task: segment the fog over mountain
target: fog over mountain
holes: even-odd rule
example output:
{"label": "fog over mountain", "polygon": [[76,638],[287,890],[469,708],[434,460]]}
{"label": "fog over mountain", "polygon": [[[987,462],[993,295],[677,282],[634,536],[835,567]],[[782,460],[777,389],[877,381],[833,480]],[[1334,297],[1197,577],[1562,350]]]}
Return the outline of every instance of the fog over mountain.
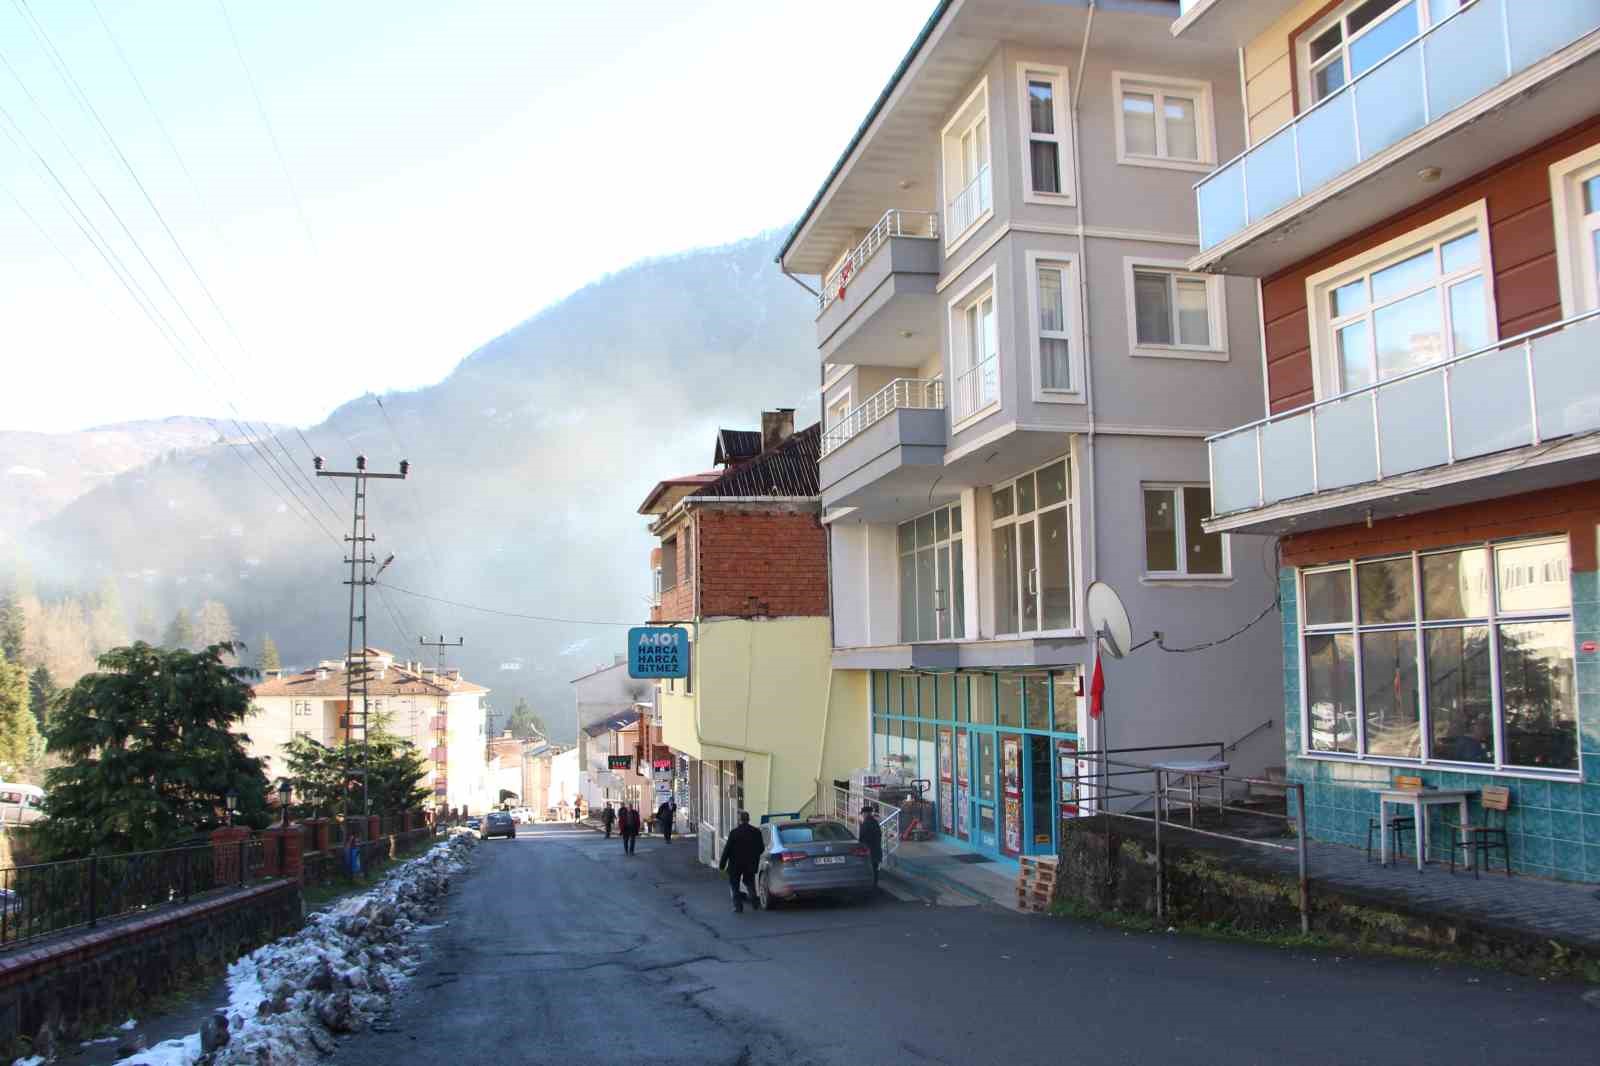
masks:
{"label": "fog over mountain", "polygon": [[[371,394],[348,401],[305,435],[331,468],[351,469],[356,452],[366,453],[372,471],[393,471],[402,456],[412,463],[409,481],[371,481],[368,511],[376,557],[397,556],[381,580],[401,588],[517,613],[609,622],[638,622],[647,617],[649,535],[635,510],[655,480],[710,467],[716,426],[756,428],[761,409],[795,405],[801,425],[815,418],[817,374],[810,299],[772,265],[778,232],[734,244],[644,262],[591,284],[468,354],[445,380],[414,392],[386,393],[381,350],[349,353],[370,365]],[[171,451],[110,478],[27,530],[21,544],[40,593],[94,590],[109,575],[119,584],[130,626],[142,615],[165,624],[175,610],[211,599],[225,602],[246,644],[271,634],[289,667],[343,654],[345,648],[348,568],[341,563],[350,522],[349,484],[318,480],[317,529],[263,485],[264,467],[253,451],[236,442]],[[494,690],[490,702],[503,721],[519,696],[526,696],[560,739],[573,733],[570,679],[610,660],[623,646],[623,627],[527,621],[442,605],[390,590],[370,601],[370,641],[406,657],[421,657],[417,636],[467,639],[449,661]],[[294,433],[281,439],[307,474],[312,456]],[[228,452],[242,449],[256,472]]]}

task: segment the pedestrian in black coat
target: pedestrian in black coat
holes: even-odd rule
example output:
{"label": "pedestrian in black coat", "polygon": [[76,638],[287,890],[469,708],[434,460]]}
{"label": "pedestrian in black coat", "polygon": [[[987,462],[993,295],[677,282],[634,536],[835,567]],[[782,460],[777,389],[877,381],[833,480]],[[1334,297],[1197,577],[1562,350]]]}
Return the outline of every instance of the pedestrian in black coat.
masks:
{"label": "pedestrian in black coat", "polygon": [[748,889],[748,895],[754,907],[759,910],[760,904],[755,885],[755,877],[764,848],[762,833],[750,824],[748,811],[739,811],[739,823],[730,833],[725,843],[718,867],[727,871],[735,912],[742,912],[744,896],[741,890],[741,881]]}
{"label": "pedestrian in black coat", "polygon": [[605,836],[608,840],[611,836],[613,827],[616,817],[616,813],[608,800],[602,812],[601,818]]}
{"label": "pedestrian in black coat", "polygon": [[864,811],[858,835],[859,841],[867,846],[870,852],[875,888],[878,883],[879,869],[882,859],[882,828],[876,817],[875,808],[868,807]]}
{"label": "pedestrian in black coat", "polygon": [[671,843],[675,811],[672,803],[669,799],[661,804],[656,813],[656,819],[663,837],[666,843]]}
{"label": "pedestrian in black coat", "polygon": [[636,842],[640,826],[640,817],[637,811],[631,805],[625,803],[619,818],[619,828],[622,838],[626,855],[635,853]]}

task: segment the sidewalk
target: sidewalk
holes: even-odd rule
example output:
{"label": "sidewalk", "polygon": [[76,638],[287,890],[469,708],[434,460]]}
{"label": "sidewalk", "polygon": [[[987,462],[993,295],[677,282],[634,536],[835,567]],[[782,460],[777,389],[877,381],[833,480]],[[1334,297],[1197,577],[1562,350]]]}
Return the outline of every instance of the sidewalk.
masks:
{"label": "sidewalk", "polygon": [[924,900],[943,906],[972,906],[991,903],[1021,913],[1016,896],[1016,872],[1010,865],[991,861],[973,863],[969,849],[936,841],[902,841],[882,875],[888,880],[898,882]]}

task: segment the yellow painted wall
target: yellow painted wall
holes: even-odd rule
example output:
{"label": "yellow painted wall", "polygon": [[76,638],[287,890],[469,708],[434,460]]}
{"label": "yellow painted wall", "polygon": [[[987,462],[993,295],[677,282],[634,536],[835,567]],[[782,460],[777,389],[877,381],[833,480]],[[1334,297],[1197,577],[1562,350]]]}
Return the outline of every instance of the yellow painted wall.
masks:
{"label": "yellow painted wall", "polygon": [[1325,6],[1325,0],[1303,0],[1245,48],[1246,101],[1251,143],[1257,143],[1293,118],[1290,63],[1290,34]]}
{"label": "yellow painted wall", "polygon": [[765,813],[802,810],[813,800],[820,768],[824,780],[865,764],[865,681],[860,684],[862,699],[844,699],[830,717],[831,649],[828,619],[822,617],[715,620],[701,623],[692,654],[693,694],[662,692],[663,740],[676,750],[702,760],[742,760],[744,764],[744,805],[755,822]]}

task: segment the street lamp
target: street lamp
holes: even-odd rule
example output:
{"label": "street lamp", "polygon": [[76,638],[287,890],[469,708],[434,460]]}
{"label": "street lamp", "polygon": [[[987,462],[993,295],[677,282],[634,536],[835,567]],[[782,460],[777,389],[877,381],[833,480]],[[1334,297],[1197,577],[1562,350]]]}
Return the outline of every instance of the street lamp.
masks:
{"label": "street lamp", "polygon": [[292,784],[288,778],[282,778],[279,783],[278,790],[280,804],[282,811],[282,826],[286,828],[289,823],[289,808],[293,790]]}
{"label": "street lamp", "polygon": [[225,795],[225,802],[227,814],[227,823],[230,827],[233,823],[233,817],[234,813],[237,809],[239,798],[238,793],[231,787]]}

